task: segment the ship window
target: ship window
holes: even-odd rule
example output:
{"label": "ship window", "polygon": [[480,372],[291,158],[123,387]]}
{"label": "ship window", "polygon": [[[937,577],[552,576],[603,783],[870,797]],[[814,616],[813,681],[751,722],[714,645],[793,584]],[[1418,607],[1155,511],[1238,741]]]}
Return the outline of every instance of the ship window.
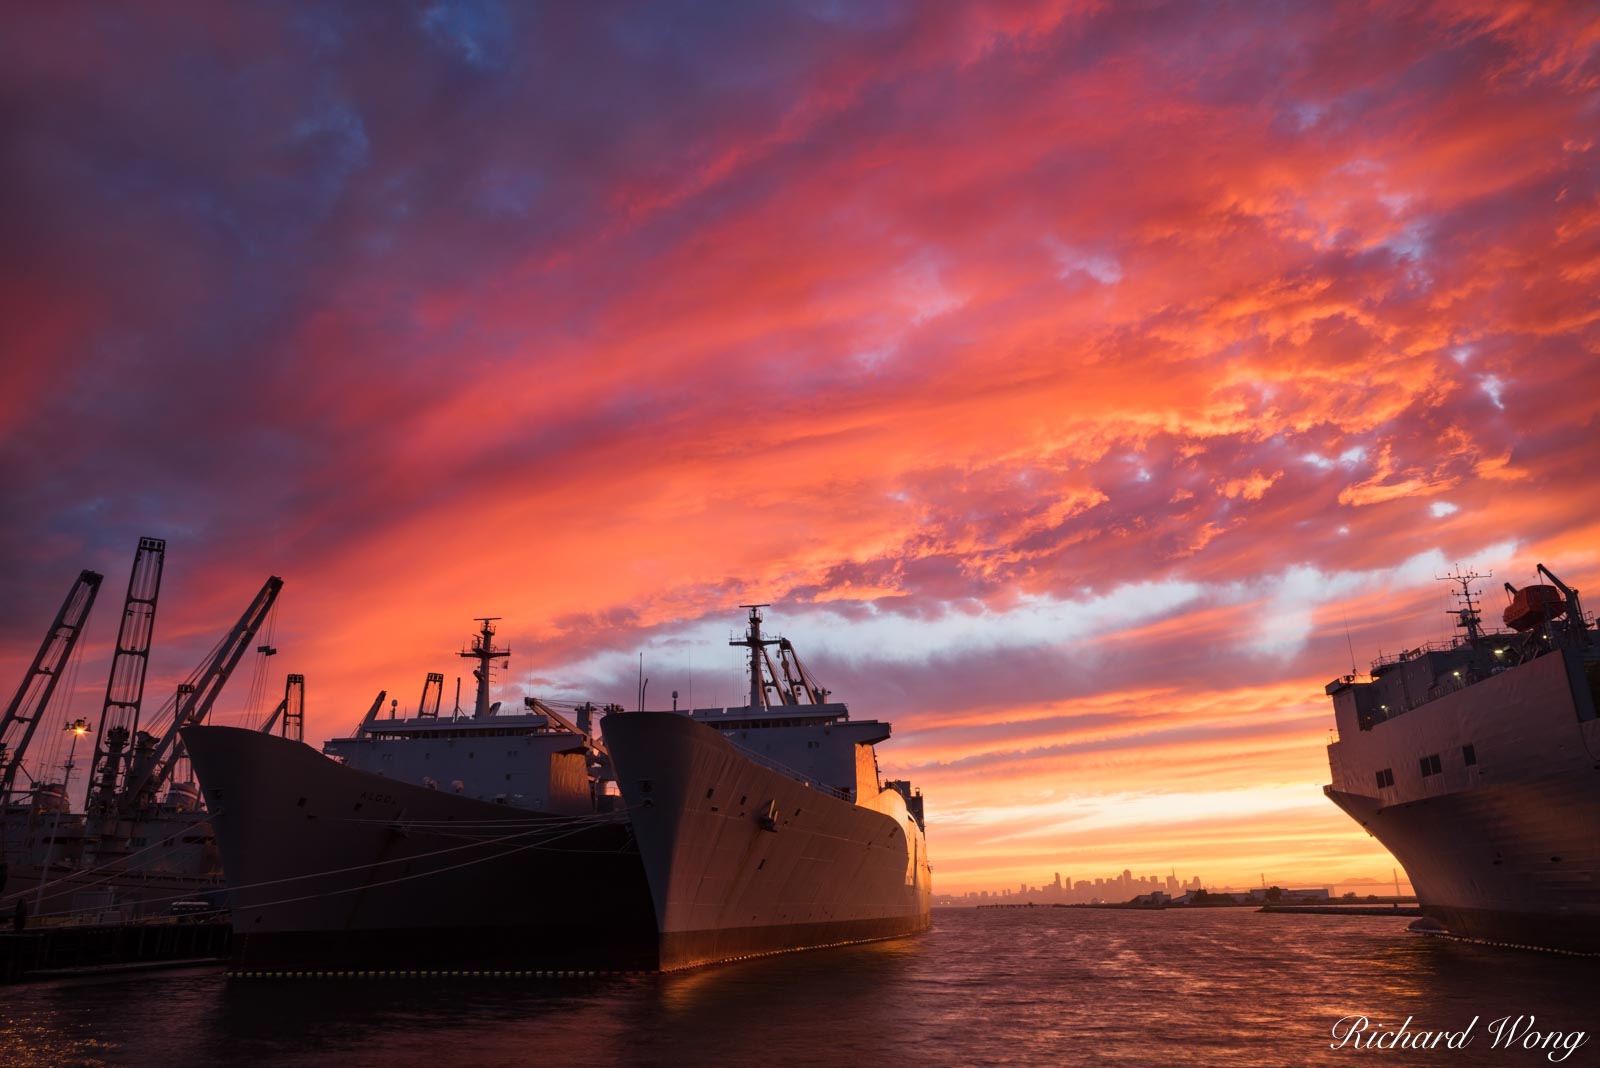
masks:
{"label": "ship window", "polygon": [[1420,766],[1421,774],[1424,778],[1433,776],[1441,773],[1441,763],[1439,754],[1434,754],[1420,759]]}
{"label": "ship window", "polygon": [[1393,786],[1394,780],[1392,769],[1386,768],[1379,770],[1376,774],[1377,787],[1382,788]]}
{"label": "ship window", "polygon": [[652,792],[653,788],[653,780],[639,780],[639,786],[640,792],[644,794],[648,794]]}
{"label": "ship window", "polygon": [[710,799],[714,793],[714,787],[712,788],[708,788],[705,795],[705,799]]}
{"label": "ship window", "polygon": [[1462,747],[1462,752],[1464,764],[1471,767],[1477,763],[1474,745],[1469,744]]}
{"label": "ship window", "polygon": [[297,803],[297,807],[305,807],[307,801],[307,797],[301,796]]}

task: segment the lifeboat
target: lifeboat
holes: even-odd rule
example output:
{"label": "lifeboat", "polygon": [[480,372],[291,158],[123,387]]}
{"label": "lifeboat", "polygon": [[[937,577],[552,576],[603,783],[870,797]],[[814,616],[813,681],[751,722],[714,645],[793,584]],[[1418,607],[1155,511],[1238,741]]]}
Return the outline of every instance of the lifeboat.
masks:
{"label": "lifeboat", "polygon": [[1529,585],[1515,591],[1511,602],[1504,610],[1503,618],[1506,625],[1519,632],[1533,629],[1566,613],[1566,603],[1561,593],[1556,587],[1548,585]]}

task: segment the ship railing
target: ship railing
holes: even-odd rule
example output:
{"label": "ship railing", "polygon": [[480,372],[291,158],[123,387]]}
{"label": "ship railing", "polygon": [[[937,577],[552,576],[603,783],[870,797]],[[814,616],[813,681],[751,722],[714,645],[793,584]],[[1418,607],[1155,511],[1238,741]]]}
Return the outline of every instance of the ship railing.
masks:
{"label": "ship railing", "polygon": [[1375,672],[1380,667],[1417,660],[1429,652],[1450,652],[1460,647],[1463,643],[1459,641],[1442,640],[1423,643],[1395,654],[1379,656],[1372,661],[1372,668]]}
{"label": "ship railing", "polygon": [[[1527,642],[1530,637],[1542,637],[1543,647],[1528,658],[1534,658],[1550,648],[1581,648],[1587,641],[1594,624],[1592,614],[1586,612],[1583,623],[1574,625],[1568,620],[1556,621],[1530,633],[1502,630],[1482,631],[1481,641],[1488,645],[1502,640],[1508,646]],[[1430,652],[1451,653],[1472,643],[1460,636],[1453,639],[1426,642],[1394,654],[1379,656],[1370,663],[1374,673],[1380,668],[1419,659]]]}
{"label": "ship railing", "polygon": [[742,755],[767,768],[784,775],[810,788],[848,802],[854,801],[850,791],[818,782],[815,778],[788,766],[768,756],[738,745]]}

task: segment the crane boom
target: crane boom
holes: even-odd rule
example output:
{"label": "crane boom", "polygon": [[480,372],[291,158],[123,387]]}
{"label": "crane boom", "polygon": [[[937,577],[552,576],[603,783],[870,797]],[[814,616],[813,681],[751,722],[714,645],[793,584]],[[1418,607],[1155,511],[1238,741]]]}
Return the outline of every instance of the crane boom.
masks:
{"label": "crane boom", "polygon": [[268,579],[239,620],[177,703],[172,722],[160,738],[154,740],[146,758],[140,761],[141,771],[136,776],[130,768],[129,780],[120,796],[121,806],[126,813],[152,801],[171,776],[177,758],[181,753],[178,744],[179,731],[185,727],[203,721],[228,679],[270,611],[283,585],[282,578],[274,576]]}
{"label": "crane boom", "polygon": [[0,801],[9,801],[28,746],[47,707],[62,672],[80,635],[103,578],[99,573],[84,569],[71,587],[28,670],[21,685],[0,719]]}
{"label": "crane boom", "polygon": [[370,732],[371,725],[377,718],[387,694],[387,690],[380,690],[356,731],[355,737],[360,738],[367,737]]}

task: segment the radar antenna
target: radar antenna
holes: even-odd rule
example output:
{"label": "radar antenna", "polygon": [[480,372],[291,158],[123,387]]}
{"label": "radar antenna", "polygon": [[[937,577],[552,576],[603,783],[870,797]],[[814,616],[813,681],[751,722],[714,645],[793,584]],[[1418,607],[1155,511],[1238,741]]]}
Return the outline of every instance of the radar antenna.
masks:
{"label": "radar antenna", "polygon": [[478,660],[479,666],[472,671],[477,681],[477,689],[474,718],[484,718],[490,715],[489,686],[493,661],[497,659],[508,659],[511,650],[495,648],[493,641],[495,630],[491,624],[502,617],[473,617],[483,625],[474,637],[470,650],[464,650],[458,654],[461,658]]}
{"label": "radar antenna", "polygon": [[765,675],[767,658],[765,652],[765,646],[778,644],[778,639],[763,638],[761,631],[761,608],[770,607],[769,603],[739,605],[749,610],[748,631],[744,639],[730,639],[729,646],[744,646],[750,649],[750,694],[749,707],[753,712],[768,707],[766,692],[769,685],[776,687],[776,683],[768,683]]}
{"label": "radar antenna", "polygon": [[1435,576],[1436,581],[1450,582],[1461,586],[1460,592],[1454,594],[1461,606],[1447,613],[1456,617],[1457,626],[1467,631],[1469,641],[1474,644],[1482,639],[1481,615],[1476,597],[1482,594],[1482,590],[1473,590],[1471,584],[1476,581],[1494,576],[1492,571],[1481,574],[1474,571],[1464,571],[1458,563],[1453,572],[1444,576]]}

